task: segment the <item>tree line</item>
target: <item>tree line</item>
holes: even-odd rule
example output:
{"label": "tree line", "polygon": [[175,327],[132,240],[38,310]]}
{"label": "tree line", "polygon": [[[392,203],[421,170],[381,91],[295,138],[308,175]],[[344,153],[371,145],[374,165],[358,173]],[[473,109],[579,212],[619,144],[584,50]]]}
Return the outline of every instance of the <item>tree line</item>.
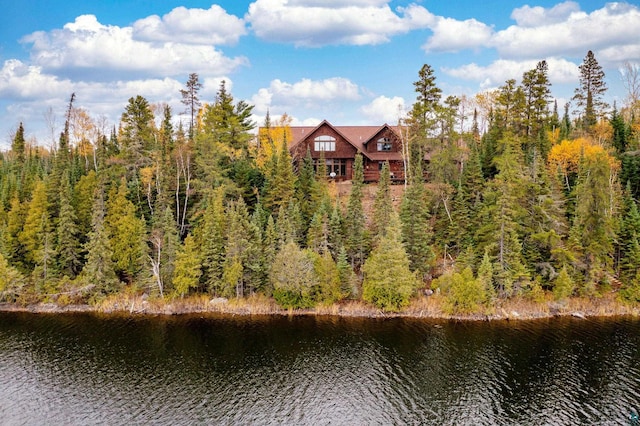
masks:
{"label": "tree line", "polygon": [[[7,302],[97,303],[114,294],[143,294],[166,299],[202,294],[228,298],[264,294],[286,308],[303,308],[357,298],[385,310],[401,310],[423,288],[441,292],[450,312],[473,312],[509,298],[526,297],[540,302],[577,295],[596,297],[612,290],[631,303],[640,300],[640,215],[636,202],[640,189],[640,129],[636,117],[640,104],[635,90],[621,109],[604,104],[605,75],[591,51],[580,66],[580,80],[571,104],[565,105],[562,117],[552,99],[546,61],[495,90],[478,95],[470,126],[465,126],[464,98],[449,96],[443,100],[431,67],[424,64],[415,83],[416,101],[400,125],[406,158],[407,183],[399,206],[394,209],[388,165],[384,165],[372,207],[365,210],[362,156],[356,156],[350,193],[345,204],[337,197],[321,161],[316,169],[310,155],[292,160],[287,144],[290,136],[286,114],[275,124],[268,115],[256,135],[251,104],[235,100],[222,82],[212,103],[201,102],[198,74],[191,74],[181,93],[188,124],[176,126],[172,109],[166,105],[151,105],[143,96],[130,97],[118,125],[106,135],[70,97],[63,131],[51,149],[26,141],[22,122],[16,131],[9,151],[2,153],[0,168],[0,297]],[[637,80],[627,80],[636,90]]]}

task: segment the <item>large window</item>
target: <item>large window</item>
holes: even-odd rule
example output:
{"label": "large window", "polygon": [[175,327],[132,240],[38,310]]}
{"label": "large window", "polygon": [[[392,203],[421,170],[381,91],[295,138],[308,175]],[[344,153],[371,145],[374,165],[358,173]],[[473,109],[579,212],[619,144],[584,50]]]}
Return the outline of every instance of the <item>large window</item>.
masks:
{"label": "large window", "polygon": [[390,139],[385,137],[383,138],[378,139],[377,144],[377,151],[380,151],[387,152],[392,150],[393,145]]}
{"label": "large window", "polygon": [[[325,162],[326,172],[326,176],[335,177],[342,176],[342,177],[346,176],[346,159],[326,159]],[[317,175],[319,166],[318,163],[321,160],[314,160],[314,169]]]}
{"label": "large window", "polygon": [[334,137],[327,135],[321,135],[314,139],[314,152],[329,151],[335,151],[336,147],[336,140]]}

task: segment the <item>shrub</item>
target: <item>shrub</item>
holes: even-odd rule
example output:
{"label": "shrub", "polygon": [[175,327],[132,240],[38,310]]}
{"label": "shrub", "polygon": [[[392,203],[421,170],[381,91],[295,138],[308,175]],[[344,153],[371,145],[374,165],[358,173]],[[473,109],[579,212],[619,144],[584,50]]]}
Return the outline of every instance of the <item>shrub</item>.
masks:
{"label": "shrub", "polygon": [[449,289],[445,301],[445,311],[452,313],[476,313],[487,300],[487,294],[483,284],[480,280],[474,278],[471,268],[467,267],[460,273],[452,273],[446,274],[438,278],[438,285]]}

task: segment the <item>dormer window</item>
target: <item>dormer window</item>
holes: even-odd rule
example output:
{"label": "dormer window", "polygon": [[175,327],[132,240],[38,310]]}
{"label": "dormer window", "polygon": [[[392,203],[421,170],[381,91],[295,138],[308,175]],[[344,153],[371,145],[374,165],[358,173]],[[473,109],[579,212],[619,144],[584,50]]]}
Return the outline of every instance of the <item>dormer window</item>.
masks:
{"label": "dormer window", "polygon": [[385,137],[383,138],[378,139],[377,144],[377,151],[382,152],[388,152],[392,150],[393,145],[390,139],[390,138]]}
{"label": "dormer window", "polygon": [[329,151],[335,151],[336,147],[336,140],[334,137],[327,135],[321,135],[314,139],[314,152]]}

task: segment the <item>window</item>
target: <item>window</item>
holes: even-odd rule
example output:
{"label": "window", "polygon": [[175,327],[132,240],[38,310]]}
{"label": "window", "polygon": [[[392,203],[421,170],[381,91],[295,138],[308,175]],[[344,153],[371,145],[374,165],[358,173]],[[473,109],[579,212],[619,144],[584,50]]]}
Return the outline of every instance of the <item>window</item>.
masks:
{"label": "window", "polygon": [[[330,174],[334,173],[333,177],[342,176],[343,178],[346,174],[346,159],[326,159],[325,162],[326,172],[326,176],[333,176]],[[318,164],[319,160],[314,160],[314,171],[318,174]]]}
{"label": "window", "polygon": [[387,151],[387,152],[392,150],[393,145],[390,139],[385,137],[386,138],[382,138],[378,139],[377,144],[377,151]]}
{"label": "window", "polygon": [[329,151],[335,151],[335,146],[336,140],[334,137],[327,135],[321,135],[314,139],[314,152]]}

